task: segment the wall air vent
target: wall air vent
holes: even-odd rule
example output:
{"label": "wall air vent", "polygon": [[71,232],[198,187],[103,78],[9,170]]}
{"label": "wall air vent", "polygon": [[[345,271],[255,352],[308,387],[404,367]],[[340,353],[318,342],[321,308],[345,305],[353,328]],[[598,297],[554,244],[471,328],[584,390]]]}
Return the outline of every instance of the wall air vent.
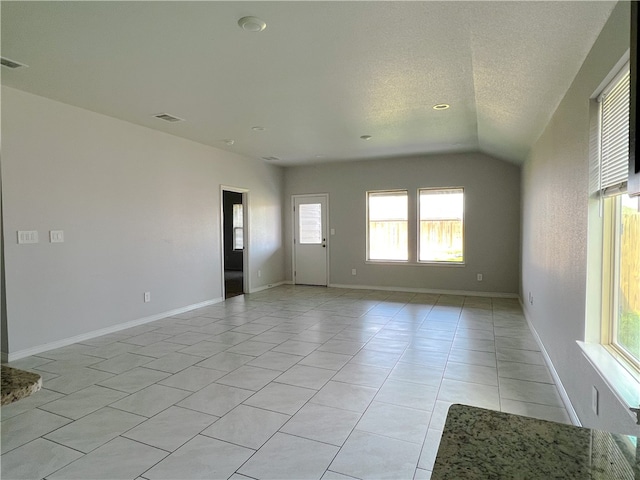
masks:
{"label": "wall air vent", "polygon": [[262,157],[264,160],[269,161],[276,161],[281,160],[277,157],[273,156],[265,156],[267,157]]}
{"label": "wall air vent", "polygon": [[12,69],[17,69],[23,67],[28,67],[27,65],[14,61],[4,57],[0,57],[0,64],[4,67],[6,67]]}
{"label": "wall air vent", "polygon": [[186,120],[169,114],[167,113],[160,113],[152,116],[156,118],[167,122],[173,123],[185,121]]}

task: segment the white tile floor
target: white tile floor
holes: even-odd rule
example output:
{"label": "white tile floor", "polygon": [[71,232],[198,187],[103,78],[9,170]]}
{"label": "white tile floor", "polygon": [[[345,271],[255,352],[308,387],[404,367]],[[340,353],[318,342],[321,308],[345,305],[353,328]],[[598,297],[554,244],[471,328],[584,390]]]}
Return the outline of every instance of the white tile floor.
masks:
{"label": "white tile floor", "polygon": [[449,404],[462,403],[568,423],[569,419],[516,300],[507,299],[285,286],[255,294],[235,297],[226,302],[13,362],[14,366],[42,373],[45,388],[28,398],[2,408],[2,479],[19,479],[270,479],[429,478]]}

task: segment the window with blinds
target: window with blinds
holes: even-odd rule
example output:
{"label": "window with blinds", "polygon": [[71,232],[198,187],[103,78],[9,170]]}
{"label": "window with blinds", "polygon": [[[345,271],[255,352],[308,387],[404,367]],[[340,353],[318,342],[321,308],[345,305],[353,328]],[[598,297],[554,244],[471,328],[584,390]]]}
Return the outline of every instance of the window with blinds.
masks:
{"label": "window with blinds", "polygon": [[600,192],[606,196],[626,191],[626,186],[628,175],[629,141],[630,82],[629,64],[612,81],[599,98],[600,104]]}
{"label": "window with blinds", "polygon": [[638,196],[633,198],[626,194],[628,177],[630,116],[630,74],[628,63],[600,95],[600,125],[599,186],[601,197],[603,229],[602,276],[602,308],[601,343],[635,376],[640,379],[640,204]]}

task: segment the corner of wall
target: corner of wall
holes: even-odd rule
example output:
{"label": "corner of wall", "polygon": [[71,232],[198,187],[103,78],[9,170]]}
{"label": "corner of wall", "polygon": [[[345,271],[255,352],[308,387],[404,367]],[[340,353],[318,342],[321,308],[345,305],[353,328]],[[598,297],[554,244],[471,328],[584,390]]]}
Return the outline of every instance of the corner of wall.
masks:
{"label": "corner of wall", "polygon": [[7,310],[6,305],[6,290],[5,286],[6,282],[5,272],[4,249],[4,231],[2,189],[2,179],[1,164],[0,167],[0,349],[2,358],[2,362],[6,362],[8,358],[9,345],[8,338]]}

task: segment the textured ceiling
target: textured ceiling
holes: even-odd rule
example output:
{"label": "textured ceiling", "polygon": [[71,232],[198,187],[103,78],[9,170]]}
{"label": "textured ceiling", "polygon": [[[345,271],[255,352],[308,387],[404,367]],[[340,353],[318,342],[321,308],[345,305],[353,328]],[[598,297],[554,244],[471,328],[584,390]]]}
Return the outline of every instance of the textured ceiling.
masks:
{"label": "textured ceiling", "polygon": [[[13,71],[2,67],[2,84],[251,157],[278,157],[272,163],[285,165],[436,152],[480,151],[517,163],[522,162],[565,93],[612,10],[616,2],[436,1],[416,2],[1,2],[1,55],[30,67]],[[246,15],[259,16],[268,24],[261,33],[244,32],[236,21]],[[165,111],[187,121],[169,124],[151,117]],[[431,106],[440,103],[452,104],[449,110],[435,111]],[[372,135],[371,140],[361,140],[360,135]],[[233,145],[224,144],[223,139],[234,139]]]}

